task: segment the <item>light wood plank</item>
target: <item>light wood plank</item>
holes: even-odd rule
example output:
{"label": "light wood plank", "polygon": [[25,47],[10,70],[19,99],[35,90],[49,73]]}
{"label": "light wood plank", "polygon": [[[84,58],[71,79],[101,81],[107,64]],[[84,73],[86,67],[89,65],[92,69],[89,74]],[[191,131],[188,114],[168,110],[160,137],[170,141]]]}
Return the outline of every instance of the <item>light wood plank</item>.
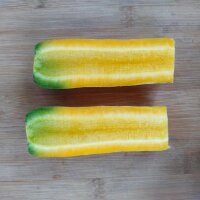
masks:
{"label": "light wood plank", "polygon": [[[16,0],[0,0],[0,147],[0,197],[4,200],[50,199],[62,200],[66,199],[85,200],[95,199],[124,200],[134,199],[153,200],[200,200],[200,74],[199,70],[200,62],[200,0],[168,0],[164,1],[156,0],[108,0],[95,1],[83,0],[77,1],[67,0],[36,0],[32,1]],[[27,112],[37,107],[50,105],[65,106],[126,105],[167,105],[169,116],[170,149],[166,152],[132,153],[119,153],[104,155],[97,155],[64,159],[53,158],[49,159],[36,158],[28,155],[26,148],[26,139],[24,127],[24,119]],[[32,76],[33,50],[35,44],[43,39],[73,37],[74,38],[134,38],[157,37],[173,37],[176,41],[176,58],[175,83],[170,85],[154,85],[114,88],[96,88],[65,90],[47,90],[39,88],[33,83]]]}

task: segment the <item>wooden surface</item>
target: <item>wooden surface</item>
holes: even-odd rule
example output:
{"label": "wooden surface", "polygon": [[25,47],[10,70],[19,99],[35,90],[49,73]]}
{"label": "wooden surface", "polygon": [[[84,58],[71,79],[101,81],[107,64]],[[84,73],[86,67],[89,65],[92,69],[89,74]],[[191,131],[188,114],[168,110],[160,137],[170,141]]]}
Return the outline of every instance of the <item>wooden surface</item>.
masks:
{"label": "wooden surface", "polygon": [[[33,200],[38,199],[65,200],[69,199],[78,200],[161,200],[200,200],[200,194],[200,50],[200,0],[132,0],[97,0],[93,1],[79,0],[56,0],[52,1],[42,0],[35,1],[15,0],[0,0],[0,200]],[[169,116],[169,129],[171,149],[165,152],[133,153],[119,153],[60,159],[56,158],[48,159],[32,157],[27,153],[24,126],[24,117],[27,112],[37,107],[50,105],[66,106],[113,105],[167,105]],[[47,90],[39,88],[32,81],[33,48],[35,43],[43,39],[72,37],[89,38],[132,38],[161,37],[174,37],[176,41],[176,60],[175,83],[166,85],[151,85],[131,87],[111,88],[97,88],[62,90]]]}

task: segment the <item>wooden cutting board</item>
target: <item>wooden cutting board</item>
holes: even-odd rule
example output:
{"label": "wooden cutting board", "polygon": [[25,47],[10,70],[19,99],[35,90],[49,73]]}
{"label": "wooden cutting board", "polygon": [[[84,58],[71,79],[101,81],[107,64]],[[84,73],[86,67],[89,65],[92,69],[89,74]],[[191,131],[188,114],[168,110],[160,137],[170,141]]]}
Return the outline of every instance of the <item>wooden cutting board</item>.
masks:
{"label": "wooden cutting board", "polygon": [[[33,1],[15,0],[0,0],[0,200],[33,200],[37,199],[66,200],[70,199],[77,200],[161,200],[200,200],[200,194],[200,11],[200,0],[168,0],[164,1],[156,0],[96,0],[92,1],[86,0],[51,0],[37,0]],[[70,158],[38,158],[30,156],[27,152],[24,125],[25,114],[32,109],[42,106],[54,106],[52,105],[63,106],[127,105],[146,106],[161,105],[168,105],[169,122],[170,150],[163,152],[118,153],[103,155],[98,155]],[[175,83],[162,85],[147,85],[131,87],[77,89],[65,90],[47,90],[39,88],[33,83],[32,76],[33,50],[35,44],[43,39],[58,38],[120,38],[173,37],[176,41],[176,60]]]}

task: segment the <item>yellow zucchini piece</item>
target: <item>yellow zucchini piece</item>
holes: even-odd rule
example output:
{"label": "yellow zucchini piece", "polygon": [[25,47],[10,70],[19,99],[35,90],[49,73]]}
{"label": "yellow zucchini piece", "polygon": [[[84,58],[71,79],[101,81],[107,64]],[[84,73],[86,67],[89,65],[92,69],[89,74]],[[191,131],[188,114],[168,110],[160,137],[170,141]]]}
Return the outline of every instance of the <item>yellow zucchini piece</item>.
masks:
{"label": "yellow zucchini piece", "polygon": [[166,107],[142,107],[120,106],[98,106],[96,107],[46,107],[37,109],[27,114],[26,121],[26,131],[29,151],[32,155],[44,157],[66,157],[84,155],[116,152],[139,151],[160,151],[168,149],[168,120]]}
{"label": "yellow zucchini piece", "polygon": [[46,88],[69,88],[92,87],[103,87],[126,86],[159,83],[172,83],[174,75],[174,61],[175,53],[174,40],[169,38],[156,38],[154,39],[132,39],[124,40],[102,39],[72,39],[50,40],[44,41],[36,45],[35,50],[35,55],[33,73],[35,82],[39,85]]}

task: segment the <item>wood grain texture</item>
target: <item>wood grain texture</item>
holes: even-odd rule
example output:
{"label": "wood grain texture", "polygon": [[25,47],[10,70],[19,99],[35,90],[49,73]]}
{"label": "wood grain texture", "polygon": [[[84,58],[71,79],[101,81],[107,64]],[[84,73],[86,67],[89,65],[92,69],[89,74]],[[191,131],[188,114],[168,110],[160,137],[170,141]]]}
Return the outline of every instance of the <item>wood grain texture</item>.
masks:
{"label": "wood grain texture", "polygon": [[[140,200],[200,200],[200,194],[200,67],[200,0],[168,0],[164,1],[156,0],[103,0],[99,1],[79,0],[54,0],[50,1],[44,0],[27,1],[23,0],[0,0],[0,147],[0,196],[2,200],[31,200],[40,199],[63,200],[67,199],[84,200],[96,199],[105,200]],[[104,155],[99,155],[62,159],[55,158],[43,159],[30,156],[27,152],[24,125],[25,114],[36,107],[54,105],[59,106],[130,105],[168,105],[169,120],[170,150],[164,152],[134,153],[119,153]],[[32,82],[33,45],[43,39],[73,37],[88,38],[131,38],[162,37],[174,37],[176,41],[176,58],[175,83],[166,85],[152,85],[129,87],[107,88],[95,88],[64,90],[47,90],[39,88]]]}

